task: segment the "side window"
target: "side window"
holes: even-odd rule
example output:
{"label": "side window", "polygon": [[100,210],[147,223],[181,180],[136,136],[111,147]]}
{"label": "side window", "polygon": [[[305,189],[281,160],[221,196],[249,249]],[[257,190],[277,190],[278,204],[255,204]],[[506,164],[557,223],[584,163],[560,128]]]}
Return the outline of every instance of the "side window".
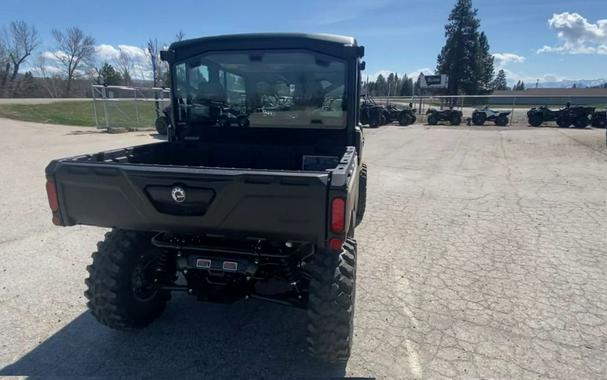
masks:
{"label": "side window", "polygon": [[176,88],[176,92],[178,96],[182,96],[186,91],[187,78],[186,77],[186,65],[185,63],[181,63],[176,66],[175,70]]}
{"label": "side window", "polygon": [[189,77],[190,90],[200,88],[201,83],[207,83],[209,80],[209,74],[208,67],[204,65],[199,65],[190,68]]}
{"label": "side window", "polygon": [[225,76],[226,81],[225,86],[227,94],[227,99],[230,104],[243,104],[245,100],[246,94],[245,85],[243,77],[228,72]]}

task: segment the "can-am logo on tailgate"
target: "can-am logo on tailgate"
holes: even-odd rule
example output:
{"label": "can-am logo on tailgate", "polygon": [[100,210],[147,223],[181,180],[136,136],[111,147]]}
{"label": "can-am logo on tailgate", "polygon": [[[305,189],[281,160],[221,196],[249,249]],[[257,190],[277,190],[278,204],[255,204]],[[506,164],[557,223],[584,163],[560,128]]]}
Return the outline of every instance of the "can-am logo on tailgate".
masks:
{"label": "can-am logo on tailgate", "polygon": [[186,194],[185,190],[182,187],[176,186],[171,190],[171,196],[175,202],[180,203],[184,202],[186,199]]}

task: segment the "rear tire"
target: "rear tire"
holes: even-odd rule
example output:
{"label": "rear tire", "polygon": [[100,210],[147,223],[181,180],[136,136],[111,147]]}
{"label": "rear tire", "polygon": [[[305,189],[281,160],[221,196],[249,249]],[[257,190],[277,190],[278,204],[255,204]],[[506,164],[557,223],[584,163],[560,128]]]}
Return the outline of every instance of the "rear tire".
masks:
{"label": "rear tire", "polygon": [[437,125],[439,120],[439,118],[438,116],[434,114],[430,114],[427,119],[428,124],[431,125]]}
{"label": "rear tire", "polygon": [[501,115],[497,117],[495,121],[495,125],[498,126],[503,127],[508,125],[509,121],[508,117],[503,115]]}
{"label": "rear tire", "polygon": [[167,135],[169,122],[167,117],[165,116],[161,116],[156,119],[155,124],[155,128],[158,134],[163,135]]}
{"label": "rear tire", "polygon": [[461,123],[462,119],[460,115],[458,114],[453,114],[450,119],[450,124],[453,126],[459,126]]}
{"label": "rear tire", "polygon": [[543,117],[539,114],[533,114],[529,116],[528,117],[528,121],[530,125],[534,127],[538,127],[542,125],[543,121]]}
{"label": "rear tire", "polygon": [[407,126],[411,124],[412,124],[412,118],[409,114],[405,112],[401,112],[399,115],[398,120],[399,125],[403,126]]}
{"label": "rear tire", "polygon": [[575,120],[574,123],[575,128],[579,128],[581,129],[585,128],[590,124],[590,120],[585,116],[581,116]]}
{"label": "rear tire", "polygon": [[348,238],[339,253],[327,251],[317,252],[311,269],[311,277],[309,292],[308,317],[308,348],[310,355],[323,361],[332,363],[339,362],[346,362],[350,357],[353,334],[353,324],[355,297],[356,265],[356,240]]}
{"label": "rear tire", "polygon": [[472,116],[472,123],[476,126],[483,126],[486,120],[486,116],[485,113],[479,112],[475,112]]}
{"label": "rear tire", "polygon": [[93,263],[86,268],[90,276],[86,280],[87,289],[84,294],[88,300],[87,305],[96,319],[101,323],[111,328],[122,330],[132,328],[144,328],[161,315],[170,296],[169,292],[157,290],[152,287],[144,286],[139,287],[139,280],[137,273],[141,272],[142,276],[161,251],[150,245],[150,234],[115,229],[105,235],[105,240],[98,243],[98,251],[93,253]]}
{"label": "rear tire", "polygon": [[363,220],[366,208],[367,188],[367,165],[363,163],[361,168],[359,180],[359,190],[357,207],[356,214],[356,226],[358,226]]}

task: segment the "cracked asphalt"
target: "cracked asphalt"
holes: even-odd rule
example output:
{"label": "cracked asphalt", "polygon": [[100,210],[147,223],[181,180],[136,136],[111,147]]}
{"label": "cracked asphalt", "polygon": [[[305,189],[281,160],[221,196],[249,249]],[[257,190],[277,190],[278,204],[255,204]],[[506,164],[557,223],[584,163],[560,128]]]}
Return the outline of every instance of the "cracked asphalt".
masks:
{"label": "cracked asphalt", "polygon": [[582,130],[549,128],[387,127],[366,131],[365,159],[370,167],[367,215],[357,231],[359,250],[354,350],[347,366],[322,366],[306,357],[303,344],[305,312],[255,301],[224,305],[208,305],[183,295],[175,295],[165,314],[147,330],[124,333],[112,331],[96,323],[86,309],[82,294],[90,253],[105,230],[91,227],[58,228],[51,225],[44,189],[44,167],[53,158],[155,141],[147,132],[109,135],[82,128],[43,125],[0,119],[0,130],[5,138],[0,141],[0,230],[0,376],[98,376],[253,378],[375,377],[388,379],[435,378],[514,378],[607,379],[607,153],[604,130]]}

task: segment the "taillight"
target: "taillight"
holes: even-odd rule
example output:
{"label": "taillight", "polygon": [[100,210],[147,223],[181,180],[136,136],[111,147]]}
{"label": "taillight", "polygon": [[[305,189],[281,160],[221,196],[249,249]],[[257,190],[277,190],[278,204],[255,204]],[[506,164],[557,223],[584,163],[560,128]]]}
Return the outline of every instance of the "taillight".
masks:
{"label": "taillight", "polygon": [[49,206],[52,211],[55,212],[59,210],[59,205],[57,193],[55,183],[51,181],[47,181],[46,185],[46,189],[48,200]]}
{"label": "taillight", "polygon": [[343,240],[337,238],[333,238],[329,240],[329,248],[334,251],[340,251],[342,248],[343,244]]}
{"label": "taillight", "polygon": [[331,207],[331,232],[336,233],[343,233],[345,229],[345,209],[346,203],[344,198],[337,197],[332,200]]}
{"label": "taillight", "polygon": [[61,226],[63,225],[62,220],[60,216],[59,209],[59,205],[57,191],[56,187],[54,182],[49,180],[46,184],[46,189],[49,206],[52,211],[53,216],[52,221],[54,225]]}

